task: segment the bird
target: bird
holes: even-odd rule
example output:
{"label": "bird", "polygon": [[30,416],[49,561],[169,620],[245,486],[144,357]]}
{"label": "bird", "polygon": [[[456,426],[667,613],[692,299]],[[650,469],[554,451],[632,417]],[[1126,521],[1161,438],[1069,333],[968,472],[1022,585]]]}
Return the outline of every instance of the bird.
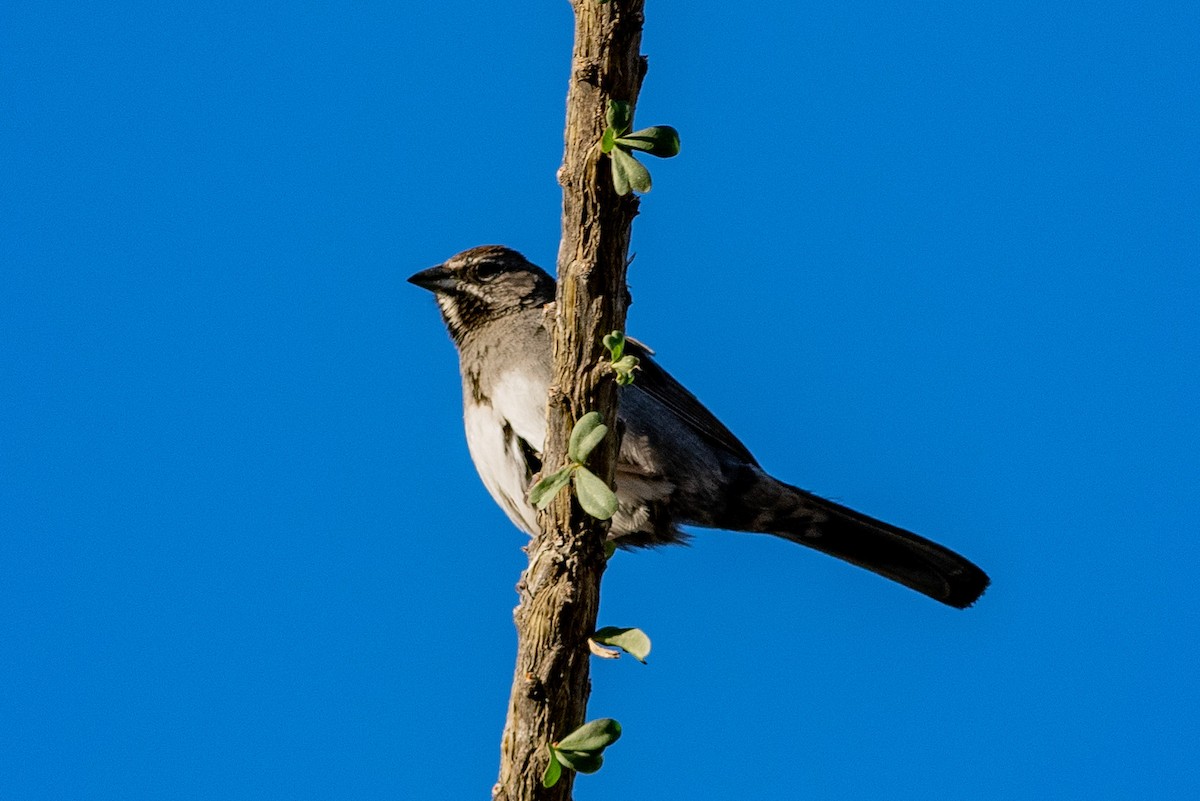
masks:
{"label": "bird", "polygon": [[[688,542],[684,526],[770,534],[844,560],[959,609],[970,607],[991,581],[979,566],[944,546],[774,478],[763,469],[745,445],[689,391],[657,363],[646,346],[629,337],[624,352],[640,360],[634,383],[622,388],[618,406],[619,451],[614,488],[618,502],[608,536],[618,548],[627,549]],[[541,458],[546,432],[546,403],[552,377],[551,321],[545,307],[555,300],[556,279],[515,250],[498,244],[471,248],[409,277],[408,282],[432,292],[460,359],[466,439],[471,458],[488,493],[517,527],[532,537],[538,532],[536,512],[528,497],[530,486],[543,469]]]}

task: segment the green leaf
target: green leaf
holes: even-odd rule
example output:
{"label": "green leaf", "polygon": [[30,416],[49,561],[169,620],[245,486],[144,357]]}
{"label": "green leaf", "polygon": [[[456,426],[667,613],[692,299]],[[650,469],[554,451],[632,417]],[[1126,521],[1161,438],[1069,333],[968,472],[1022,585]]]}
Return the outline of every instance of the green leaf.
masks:
{"label": "green leaf", "polygon": [[557,742],[554,746],[558,751],[568,751],[591,752],[601,751],[618,740],[621,735],[621,727],[618,721],[610,718],[603,718],[587,722]]}
{"label": "green leaf", "polygon": [[599,643],[620,648],[624,650],[640,662],[644,663],[651,649],[651,640],[641,629],[634,628],[603,627],[590,638]]}
{"label": "green leaf", "polygon": [[601,151],[606,154],[607,154],[613,149],[616,135],[615,129],[611,127],[606,128],[602,136],[601,145]]}
{"label": "green leaf", "polygon": [[533,485],[529,492],[529,502],[539,510],[544,509],[552,502],[554,498],[567,484],[576,466],[572,464],[542,478]]}
{"label": "green leaf", "polygon": [[640,361],[636,356],[629,355],[621,358],[613,363],[613,368],[618,372],[631,372],[640,365]]}
{"label": "green leaf", "polygon": [[640,361],[637,357],[631,355],[627,355],[618,359],[614,359],[611,365],[616,375],[617,383],[621,386],[628,386],[634,382],[634,370],[638,368]]}
{"label": "green leaf", "polygon": [[557,757],[564,765],[575,770],[580,773],[590,774],[598,771],[603,764],[603,757],[600,752],[588,751],[557,750]]}
{"label": "green leaf", "polygon": [[625,341],[625,337],[622,332],[614,330],[611,334],[605,335],[602,340],[603,344],[610,352],[612,361],[615,362],[621,358],[623,353]]}
{"label": "green leaf", "polygon": [[615,147],[609,155],[612,160],[614,183],[618,195],[628,194],[631,189],[644,193],[651,190],[651,178],[647,169],[626,150],[620,147]]}
{"label": "green leaf", "polygon": [[614,129],[615,136],[619,136],[629,130],[632,120],[632,114],[628,103],[624,101],[610,100],[606,114],[606,121],[608,126]]}
{"label": "green leaf", "polygon": [[615,140],[616,144],[642,151],[654,156],[662,158],[669,158],[677,155],[680,151],[680,139],[677,130],[670,126],[653,126],[638,131],[620,136]]}
{"label": "green leaf", "polygon": [[586,414],[577,421],[573,428],[570,436],[568,453],[571,460],[578,463],[583,463],[594,448],[605,436],[608,430],[602,421],[602,416],[597,412],[593,411]]}
{"label": "green leaf", "polygon": [[585,467],[577,466],[573,474],[575,489],[580,505],[586,513],[600,520],[609,520],[615,513],[618,506],[616,495],[603,481]]}
{"label": "green leaf", "polygon": [[632,190],[628,174],[624,168],[618,164],[618,154],[626,152],[617,146],[609,155],[612,163],[611,168],[614,187],[616,193],[620,196],[628,195]]}
{"label": "green leaf", "polygon": [[611,558],[615,553],[617,547],[615,542],[611,540],[606,540],[603,547],[606,560]]}
{"label": "green leaf", "polygon": [[552,747],[548,748],[550,754],[549,761],[542,782],[543,786],[547,788],[553,787],[558,781],[562,772],[562,767],[556,754],[556,750]]}

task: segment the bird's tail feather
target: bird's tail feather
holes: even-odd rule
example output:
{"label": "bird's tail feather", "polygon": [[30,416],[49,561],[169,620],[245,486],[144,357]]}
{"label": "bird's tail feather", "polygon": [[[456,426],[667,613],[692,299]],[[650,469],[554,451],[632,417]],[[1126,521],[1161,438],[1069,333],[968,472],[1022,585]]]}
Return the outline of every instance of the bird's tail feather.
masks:
{"label": "bird's tail feather", "polygon": [[965,557],[909,531],[896,527],[770,478],[777,502],[773,519],[760,521],[755,530],[766,532],[834,556],[902,584],[952,607],[965,608],[973,604],[989,585],[989,578],[981,569]]}

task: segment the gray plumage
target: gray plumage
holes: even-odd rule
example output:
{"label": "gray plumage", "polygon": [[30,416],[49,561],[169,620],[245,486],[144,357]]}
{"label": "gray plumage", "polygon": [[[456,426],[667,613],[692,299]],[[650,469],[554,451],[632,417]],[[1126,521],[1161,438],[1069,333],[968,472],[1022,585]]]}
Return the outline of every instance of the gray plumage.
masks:
{"label": "gray plumage", "polygon": [[[609,535],[622,547],[649,546],[686,541],[681,525],[769,533],[841,558],[958,608],[970,606],[988,586],[988,577],[970,561],[931,541],[779,481],[764,472],[746,447],[703,405],[654,361],[645,348],[627,339],[626,351],[641,360],[634,384],[622,389],[619,407],[622,435],[615,484],[619,504]],[[532,535],[536,530],[536,513],[527,500],[527,490],[538,471],[545,434],[545,404],[551,376],[551,337],[543,307],[555,299],[555,279],[514,251],[497,245],[470,249],[408,279],[433,292],[460,357],[466,434],[472,458],[489,493],[518,527]]]}

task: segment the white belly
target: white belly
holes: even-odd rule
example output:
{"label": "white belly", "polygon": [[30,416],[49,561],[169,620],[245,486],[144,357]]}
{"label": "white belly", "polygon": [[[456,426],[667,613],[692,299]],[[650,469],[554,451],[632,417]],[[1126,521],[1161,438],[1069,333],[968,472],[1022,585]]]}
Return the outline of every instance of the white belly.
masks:
{"label": "white belly", "polygon": [[528,488],[525,457],[517,437],[524,439],[540,455],[545,435],[545,406],[547,389],[510,372],[503,375],[491,388],[491,406],[473,404],[468,396],[464,398],[464,421],[467,443],[473,462],[488,492],[516,526],[532,536],[537,531],[536,512],[526,499]]}
{"label": "white belly", "polygon": [[[547,385],[511,371],[502,375],[490,387],[491,405],[473,404],[469,388],[464,391],[464,420],[468,447],[475,466],[489,494],[517,527],[532,536],[537,532],[536,510],[527,502],[528,483],[525,458],[518,437],[528,443],[540,456],[544,443],[546,425],[545,416]],[[632,440],[622,444],[622,459],[629,462],[629,471],[618,470],[615,487],[619,500],[619,509],[613,519],[609,537],[615,539],[645,526],[649,511],[646,504],[664,499],[675,486],[660,476],[655,465],[640,465],[638,443]]]}

